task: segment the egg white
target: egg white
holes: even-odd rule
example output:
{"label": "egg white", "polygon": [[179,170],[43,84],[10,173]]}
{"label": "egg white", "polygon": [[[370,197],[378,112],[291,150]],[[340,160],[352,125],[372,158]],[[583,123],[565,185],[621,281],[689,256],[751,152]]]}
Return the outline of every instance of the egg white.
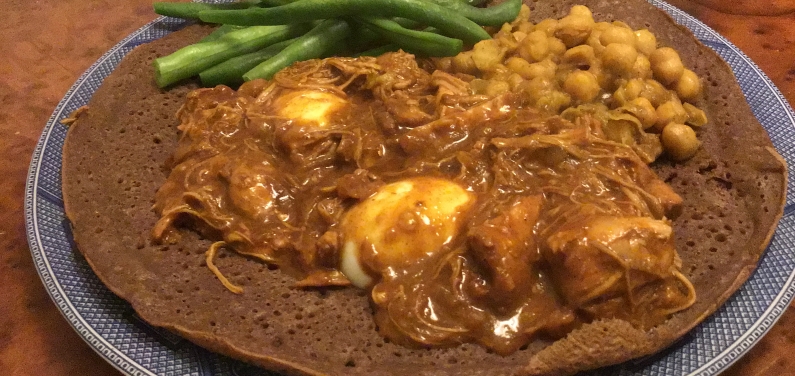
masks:
{"label": "egg white", "polygon": [[331,93],[314,90],[300,90],[287,93],[279,97],[274,103],[277,110],[277,115],[283,117],[292,119],[301,122],[311,124],[319,128],[326,128],[330,122],[330,118],[334,113],[339,111],[348,104],[347,100]]}
{"label": "egg white", "polygon": [[426,258],[441,250],[457,236],[468,212],[474,204],[474,195],[452,181],[439,178],[417,177],[385,185],[374,194],[350,209],[345,215],[341,224],[342,243],[340,268],[353,285],[363,288],[373,285],[381,276],[394,274],[396,270]]}

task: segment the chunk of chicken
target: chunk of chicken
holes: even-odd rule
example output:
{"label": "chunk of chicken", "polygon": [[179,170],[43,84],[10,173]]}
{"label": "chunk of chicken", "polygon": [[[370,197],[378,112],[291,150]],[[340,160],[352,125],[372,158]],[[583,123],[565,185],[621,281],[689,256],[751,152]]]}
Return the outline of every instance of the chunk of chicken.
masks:
{"label": "chunk of chicken", "polygon": [[568,303],[575,306],[582,306],[595,299],[626,293],[630,295],[634,289],[654,279],[663,279],[673,276],[676,271],[676,254],[674,246],[671,227],[667,222],[646,217],[616,217],[595,215],[589,218],[571,220],[559,231],[547,238],[545,244],[544,256],[550,265],[551,274],[561,288],[560,292]]}
{"label": "chunk of chicken", "polygon": [[470,250],[476,261],[486,270],[491,283],[491,292],[498,300],[511,297],[516,289],[523,287],[532,279],[531,274],[532,264],[540,259],[536,242],[534,228],[538,219],[543,200],[541,195],[522,197],[512,205],[502,214],[470,230],[469,237]]}

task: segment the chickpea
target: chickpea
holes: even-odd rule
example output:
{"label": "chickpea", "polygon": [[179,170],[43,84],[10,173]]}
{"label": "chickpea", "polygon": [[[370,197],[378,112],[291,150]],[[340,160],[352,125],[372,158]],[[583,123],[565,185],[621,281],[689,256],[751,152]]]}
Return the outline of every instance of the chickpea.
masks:
{"label": "chickpea", "polygon": [[647,78],[651,77],[651,68],[649,59],[644,55],[639,53],[631,70],[630,76],[637,78]]}
{"label": "chickpea", "polygon": [[597,79],[597,81],[602,89],[606,91],[615,91],[617,84],[615,80],[615,76],[603,67],[601,63],[597,59],[597,64],[594,64],[588,71],[594,75]]}
{"label": "chickpea", "polygon": [[519,74],[523,79],[531,80],[538,77],[542,77],[550,79],[554,77],[557,67],[555,63],[548,59],[541,62],[534,63],[530,63],[523,59],[516,57],[512,57],[507,60],[506,63],[507,68],[512,72]]}
{"label": "chickpea", "polygon": [[589,102],[594,100],[601,90],[596,78],[593,74],[587,71],[575,70],[566,77],[563,86],[564,91],[569,94],[572,98],[581,102]]}
{"label": "chickpea", "polygon": [[665,150],[669,156],[676,161],[684,161],[694,156],[700,146],[700,142],[697,138],[695,131],[688,126],[680,123],[669,123],[663,130],[661,136],[661,141]]}
{"label": "chickpea", "polygon": [[519,12],[516,18],[509,24],[515,29],[519,28],[525,24],[529,24],[529,18],[531,14],[530,8],[526,4],[522,4],[520,8]]}
{"label": "chickpea", "polygon": [[523,58],[530,62],[534,62],[543,60],[548,55],[549,51],[548,37],[544,32],[537,30],[527,35],[522,41],[519,50],[519,55]]}
{"label": "chickpea", "polygon": [[629,102],[626,107],[626,110],[638,119],[645,130],[653,126],[657,121],[657,117],[656,110],[648,99],[641,97],[637,97]]}
{"label": "chickpea", "polygon": [[613,94],[613,99],[615,103],[622,106],[630,102],[636,98],[638,98],[643,88],[643,82],[637,79],[633,79],[618,88]]}
{"label": "chickpea", "polygon": [[472,53],[472,60],[479,71],[489,71],[502,61],[507,50],[499,44],[497,40],[493,39],[487,39],[476,43],[473,48]]}
{"label": "chickpea", "polygon": [[452,57],[443,57],[436,60],[435,68],[441,70],[446,71],[450,71],[452,68]]}
{"label": "chickpea", "polygon": [[487,90],[489,82],[488,80],[480,79],[473,79],[469,84],[472,91],[476,94],[485,94]]}
{"label": "chickpea", "polygon": [[504,80],[489,80],[487,85],[485,89],[485,94],[489,96],[495,96],[506,93],[510,91],[510,87],[509,83]]}
{"label": "chickpea", "polygon": [[704,111],[689,103],[684,103],[683,107],[687,114],[688,118],[685,124],[695,127],[700,127],[706,124],[708,120]]}
{"label": "chickpea", "polygon": [[619,43],[610,43],[605,48],[602,55],[602,60],[606,68],[607,68],[618,74],[626,74],[630,73],[637,58],[638,54],[635,48],[631,45]]}
{"label": "chickpea", "polygon": [[532,104],[536,103],[540,98],[553,90],[554,86],[550,78],[543,77],[537,77],[531,80],[523,82],[518,89]]}
{"label": "chickpea", "polygon": [[559,113],[561,109],[570,106],[571,102],[571,97],[567,94],[563,92],[557,90],[553,90],[546,93],[539,98],[535,103],[535,107],[546,111],[552,113]]}
{"label": "chickpea", "polygon": [[500,28],[500,30],[494,35],[497,36],[511,34],[513,30],[512,25],[508,23],[504,23]]}
{"label": "chickpea", "polygon": [[646,79],[644,82],[644,86],[641,92],[640,96],[646,98],[651,102],[653,106],[658,107],[667,101],[671,98],[671,94],[662,84],[657,81],[653,79]]}
{"label": "chickpea", "polygon": [[511,73],[507,78],[506,82],[507,82],[509,86],[511,91],[517,91],[517,88],[519,88],[521,84],[524,80],[522,76],[516,73]]}
{"label": "chickpea", "polygon": [[636,144],[635,135],[637,131],[637,127],[631,119],[630,121],[631,116],[624,115],[617,119],[611,118],[603,128],[605,135],[609,140],[626,145],[632,145]]}
{"label": "chickpea", "polygon": [[700,95],[702,88],[699,78],[694,72],[685,68],[676,85],[676,91],[678,96],[685,101],[693,101]]}
{"label": "chickpea", "polygon": [[648,56],[655,51],[657,43],[655,35],[646,29],[643,29],[635,31],[635,36],[636,40],[635,42],[637,50],[644,55]]}
{"label": "chickpea", "polygon": [[657,120],[654,126],[654,130],[658,132],[662,131],[669,123],[683,123],[688,119],[687,114],[680,102],[677,100],[669,100],[658,107],[656,111],[657,116]]}
{"label": "chickpea", "polygon": [[576,15],[570,14],[560,20],[555,36],[562,40],[566,46],[570,48],[583,43],[588,37],[594,25],[594,21],[592,17],[581,15]]}
{"label": "chickpea", "polygon": [[532,78],[530,75],[530,67],[531,63],[519,57],[511,57],[506,60],[505,64],[508,69],[513,72],[519,74],[523,78]]}
{"label": "chickpea", "polygon": [[537,63],[531,64],[531,69],[534,69],[538,71],[538,76],[542,77],[553,78],[557,69],[557,64],[548,59]]}
{"label": "chickpea", "polygon": [[513,72],[507,68],[504,64],[498,63],[491,67],[493,68],[484,74],[484,77],[491,80],[499,80],[503,81],[507,80],[508,76]]}
{"label": "chickpea", "polygon": [[593,15],[591,11],[587,6],[579,5],[574,5],[570,10],[569,14],[572,15],[588,17],[592,19],[593,19]]}
{"label": "chickpea", "polygon": [[640,97],[642,91],[644,87],[644,82],[639,79],[632,79],[625,83],[624,86],[625,90],[628,95],[631,96],[630,100]]}
{"label": "chickpea", "polygon": [[566,78],[572,71],[573,70],[569,69],[563,68],[565,69],[557,69],[555,73],[554,80],[561,88],[564,83]]}
{"label": "chickpea", "polygon": [[506,49],[506,53],[509,54],[513,53],[519,46],[519,40],[515,38],[515,36],[511,29],[510,25],[506,23],[503,26],[501,31],[495,34],[493,38],[497,40],[501,46],[502,46]]}
{"label": "chickpea", "polygon": [[545,77],[549,78],[554,77],[556,66],[555,64],[548,60],[537,63],[530,63],[523,59],[518,57],[511,57],[506,62],[506,66],[509,71],[517,74],[524,79],[532,79],[538,77]]}
{"label": "chickpea", "polygon": [[460,53],[452,58],[452,67],[456,72],[468,74],[473,75],[477,74],[477,68],[472,58],[472,51],[466,51]]}
{"label": "chickpea", "polygon": [[565,44],[559,39],[555,37],[548,37],[549,55],[557,61],[567,50]]}
{"label": "chickpea", "polygon": [[596,54],[601,54],[605,47],[600,41],[600,37],[602,33],[602,30],[594,29],[588,38],[585,43],[593,48]]}
{"label": "chickpea", "polygon": [[534,31],[536,26],[532,23],[528,21],[524,21],[526,22],[521,22],[519,25],[514,28],[516,32],[520,32],[526,34],[530,33],[530,32]]}
{"label": "chickpea", "polygon": [[611,25],[602,32],[600,37],[600,41],[602,45],[606,46],[612,43],[626,44],[630,46],[635,47],[635,43],[636,39],[634,32],[630,29],[618,26]]}
{"label": "chickpea", "polygon": [[535,90],[539,92],[545,92],[553,90],[555,86],[551,79],[543,77],[539,77],[530,81],[530,85],[529,88]]}
{"label": "chickpea", "polygon": [[534,30],[543,31],[546,35],[550,36],[554,36],[555,32],[557,31],[559,22],[555,19],[548,19],[543,20],[536,24]]}
{"label": "chickpea", "polygon": [[630,26],[626,23],[622,21],[616,20],[611,23],[611,25],[627,29],[632,30],[631,26]]}
{"label": "chickpea", "polygon": [[613,26],[610,23],[602,21],[603,22],[597,22],[594,27],[594,30],[598,30],[601,32]]}
{"label": "chickpea", "polygon": [[586,70],[596,62],[596,57],[592,47],[587,45],[580,45],[567,50],[563,55],[562,62],[580,68],[585,67]]}
{"label": "chickpea", "polygon": [[613,108],[626,105],[631,99],[635,98],[626,93],[626,88],[623,86],[619,86],[612,95],[611,100],[612,100],[611,107]]}
{"label": "chickpea", "polygon": [[654,78],[656,79],[665,85],[670,85],[676,82],[681,76],[683,74],[684,68],[683,64],[679,55],[675,50],[669,47],[663,47],[655,50],[649,57]]}

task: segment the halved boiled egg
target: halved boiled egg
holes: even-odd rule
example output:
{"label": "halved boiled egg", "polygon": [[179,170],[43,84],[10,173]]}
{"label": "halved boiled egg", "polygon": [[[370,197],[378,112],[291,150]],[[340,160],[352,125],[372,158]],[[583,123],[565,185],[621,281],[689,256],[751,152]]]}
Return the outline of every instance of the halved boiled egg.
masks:
{"label": "halved boiled egg", "polygon": [[468,212],[475,202],[473,194],[454,182],[440,178],[418,177],[392,183],[381,187],[375,193],[352,208],[345,215],[341,223],[342,250],[341,255],[341,270],[354,286],[364,288],[373,285],[380,276],[392,275],[401,269],[439,252],[457,236]]}
{"label": "halved boiled egg", "polygon": [[314,90],[298,90],[280,96],[274,103],[275,107],[279,116],[296,120],[302,122],[313,124],[320,128],[324,128],[329,123],[331,115],[339,110],[349,102],[345,99],[332,93]]}

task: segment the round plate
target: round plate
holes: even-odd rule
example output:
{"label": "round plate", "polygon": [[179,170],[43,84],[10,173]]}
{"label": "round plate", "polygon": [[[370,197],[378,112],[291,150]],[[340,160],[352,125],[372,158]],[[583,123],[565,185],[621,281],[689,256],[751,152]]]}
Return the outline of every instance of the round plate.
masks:
{"label": "round plate", "polygon": [[[33,154],[26,187],[25,208],[27,235],[33,259],[46,289],[67,320],[89,345],[122,372],[132,375],[262,375],[268,372],[205,350],[168,332],[150,326],[138,318],[130,306],[107,289],[75,248],[64,213],[60,180],[62,149],[67,130],[60,122],[73,111],[86,104],[94,92],[126,54],[138,45],[157,39],[186,25],[185,21],[161,17],[133,33],[105,54],[78,79],[58,105],[49,120]],[[795,203],[795,187],[788,187],[785,213],[755,273],[720,309],[667,350],[649,357],[592,372],[593,375],[716,375],[748,351],[770,328],[784,312],[795,294]],[[665,3],[651,0],[654,5],[671,14],[676,21],[690,29],[700,41],[717,52],[731,67],[755,115],[770,135],[774,145],[791,166],[795,166],[795,115],[777,88],[751,60],[720,35],[689,15]]]}

